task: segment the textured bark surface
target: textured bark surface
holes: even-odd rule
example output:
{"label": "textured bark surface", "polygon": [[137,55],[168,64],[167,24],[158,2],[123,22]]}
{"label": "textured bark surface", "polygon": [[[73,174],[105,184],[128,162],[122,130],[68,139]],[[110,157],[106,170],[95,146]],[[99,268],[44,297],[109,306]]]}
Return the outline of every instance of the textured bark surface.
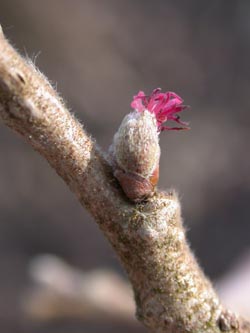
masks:
{"label": "textured bark surface", "polygon": [[213,288],[202,272],[188,246],[182,224],[179,201],[174,193],[156,193],[147,203],[134,205],[125,197],[112,173],[112,168],[97,147],[95,143],[78,122],[68,111],[62,101],[42,74],[37,71],[32,64],[22,59],[0,33],[0,119],[9,127],[23,136],[49,163],[64,180],[82,204],[92,214],[102,230],[113,246],[127,272],[134,289],[138,319],[155,332],[207,332],[211,333],[222,332],[250,332],[250,324],[223,309]]}

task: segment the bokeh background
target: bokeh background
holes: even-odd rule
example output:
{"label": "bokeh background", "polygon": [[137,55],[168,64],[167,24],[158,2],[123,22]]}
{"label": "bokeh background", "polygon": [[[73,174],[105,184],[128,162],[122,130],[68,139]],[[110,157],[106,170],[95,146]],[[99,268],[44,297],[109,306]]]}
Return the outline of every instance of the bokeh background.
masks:
{"label": "bokeh background", "polygon": [[[250,83],[249,67],[250,51],[250,2],[246,0],[237,1],[227,0],[206,1],[194,0],[185,1],[177,0],[90,0],[45,0],[41,1],[23,0],[0,0],[0,22],[6,35],[24,56],[29,56],[46,75],[65,99],[70,108],[103,149],[107,149],[117,128],[125,114],[129,112],[132,96],[140,90],[150,93],[153,88],[158,87],[178,93],[192,108],[183,114],[183,119],[190,121],[191,131],[161,133],[162,155],[161,159],[160,188],[175,187],[180,194],[185,222],[190,242],[205,271],[214,281],[224,275],[249,247],[250,234],[249,213],[250,185],[249,167]],[[28,270],[30,260],[38,254],[51,253],[63,258],[70,264],[83,270],[104,267],[116,270],[120,275],[124,273],[113,251],[90,216],[82,208],[63,182],[40,156],[8,129],[0,124],[0,331],[5,333],[24,332],[122,332],[123,327],[105,323],[78,321],[36,322],[26,319],[20,307],[20,300],[31,282]]]}

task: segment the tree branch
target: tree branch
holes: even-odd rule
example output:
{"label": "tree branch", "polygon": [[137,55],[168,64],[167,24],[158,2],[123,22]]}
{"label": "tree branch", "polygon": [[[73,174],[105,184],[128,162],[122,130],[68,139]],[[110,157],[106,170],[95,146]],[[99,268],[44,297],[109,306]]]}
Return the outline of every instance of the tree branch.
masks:
{"label": "tree branch", "polygon": [[138,326],[139,323],[134,319],[134,307],[131,287],[116,273],[110,270],[104,269],[96,269],[89,271],[81,271],[69,265],[59,258],[52,255],[42,255],[32,259],[29,268],[29,272],[33,282],[24,295],[22,304],[25,311],[31,319],[45,320],[49,320],[57,318],[74,318],[91,319],[96,320],[97,318],[130,323],[134,326]]}
{"label": "tree branch", "polygon": [[0,119],[9,127],[23,136],[49,163],[64,180],[80,201],[89,211],[113,246],[127,272],[134,290],[137,309],[137,317],[148,327],[157,332],[202,332],[217,333],[222,331],[233,332],[250,332],[250,325],[223,308],[209,281],[204,276],[187,244],[181,218],[180,205],[177,196],[173,193],[157,193],[145,203],[134,205],[128,201],[114,177],[110,166],[92,139],[88,136],[79,123],[68,111],[62,101],[42,74],[38,72],[30,62],[21,58],[0,33]]}

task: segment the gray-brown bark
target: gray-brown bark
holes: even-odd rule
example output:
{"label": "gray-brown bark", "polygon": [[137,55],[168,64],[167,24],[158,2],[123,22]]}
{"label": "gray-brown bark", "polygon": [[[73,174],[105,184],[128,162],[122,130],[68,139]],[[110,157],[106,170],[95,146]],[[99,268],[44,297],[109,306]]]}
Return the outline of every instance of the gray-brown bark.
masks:
{"label": "gray-brown bark", "polygon": [[77,196],[82,205],[87,208],[113,246],[127,272],[134,290],[137,309],[137,317],[147,326],[157,332],[200,332],[215,333],[224,331],[231,332],[250,332],[250,324],[223,309],[210,283],[203,274],[188,246],[183,228],[178,197],[173,193],[156,193],[147,203],[135,205],[129,202],[121,190],[119,185],[113,176],[111,167],[94,142],[74,117],[69,113],[64,104],[42,74],[37,71],[32,64],[22,59],[0,33],[0,119],[9,127],[23,136],[49,163],[64,180],[70,188]]}

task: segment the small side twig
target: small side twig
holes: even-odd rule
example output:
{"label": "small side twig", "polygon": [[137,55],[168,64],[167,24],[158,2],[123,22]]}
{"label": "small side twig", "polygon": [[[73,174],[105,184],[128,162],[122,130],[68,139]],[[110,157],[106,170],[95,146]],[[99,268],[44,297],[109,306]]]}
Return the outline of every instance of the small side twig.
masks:
{"label": "small side twig", "polygon": [[134,306],[132,298],[132,291],[128,284],[117,274],[107,269],[97,269],[85,272],[72,267],[59,258],[51,255],[42,255],[34,258],[30,265],[29,270],[32,280],[32,285],[23,296],[22,306],[26,313],[33,319],[46,320],[63,317],[86,319],[94,319],[99,318],[104,319],[119,320],[136,324],[133,314],[134,312]]}

